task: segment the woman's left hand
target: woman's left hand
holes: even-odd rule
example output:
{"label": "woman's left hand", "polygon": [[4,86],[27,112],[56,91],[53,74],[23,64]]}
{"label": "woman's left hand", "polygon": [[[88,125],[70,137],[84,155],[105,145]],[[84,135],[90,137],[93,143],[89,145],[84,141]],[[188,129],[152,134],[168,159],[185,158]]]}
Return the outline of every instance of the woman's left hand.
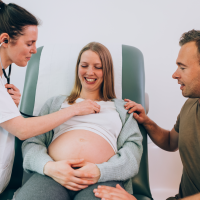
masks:
{"label": "woman's left hand", "polygon": [[8,92],[16,105],[18,108],[18,106],[20,102],[21,95],[20,91],[15,85],[11,84],[6,84],[5,87],[6,87]]}
{"label": "woman's left hand", "polygon": [[95,196],[99,198],[101,198],[101,200],[137,200],[134,196],[130,194],[125,190],[118,184],[117,183],[116,187],[102,186],[99,185],[98,188],[93,190]]}
{"label": "woman's left hand", "polygon": [[92,174],[94,176],[91,178],[85,178],[88,180],[92,180],[94,183],[95,185],[96,181],[97,183],[100,177],[100,171],[99,169],[96,165],[96,164],[88,162],[84,162],[78,165],[72,165],[72,167],[80,167],[80,168],[75,170],[80,171],[81,171]]}

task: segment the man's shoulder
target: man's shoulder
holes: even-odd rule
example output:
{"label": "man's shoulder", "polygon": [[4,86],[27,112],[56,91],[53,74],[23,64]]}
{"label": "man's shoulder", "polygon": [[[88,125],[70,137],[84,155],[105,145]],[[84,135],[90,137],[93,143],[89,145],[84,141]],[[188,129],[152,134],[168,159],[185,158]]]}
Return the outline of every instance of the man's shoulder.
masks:
{"label": "man's shoulder", "polygon": [[189,107],[194,105],[195,104],[199,101],[199,98],[188,98],[183,106],[185,107]]}
{"label": "man's shoulder", "polygon": [[189,111],[190,109],[198,103],[199,99],[200,98],[188,98],[185,102],[183,106],[182,107],[181,112],[180,110],[180,114],[182,114]]}

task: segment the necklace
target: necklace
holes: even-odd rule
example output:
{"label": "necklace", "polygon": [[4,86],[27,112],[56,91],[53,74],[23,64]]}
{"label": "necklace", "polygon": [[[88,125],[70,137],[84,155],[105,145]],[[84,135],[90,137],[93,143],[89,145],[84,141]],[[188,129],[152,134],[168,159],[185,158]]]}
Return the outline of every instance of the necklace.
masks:
{"label": "necklace", "polygon": [[3,66],[2,61],[0,56],[0,61],[2,68],[3,73],[6,79],[7,79],[7,83],[10,84],[10,80],[11,70],[11,65],[10,63],[9,70],[8,77]]}
{"label": "necklace", "polygon": [[[90,99],[94,101],[99,101],[103,99],[101,98],[97,98],[99,99]],[[86,98],[84,98],[80,96],[80,98],[84,99],[88,99]]]}

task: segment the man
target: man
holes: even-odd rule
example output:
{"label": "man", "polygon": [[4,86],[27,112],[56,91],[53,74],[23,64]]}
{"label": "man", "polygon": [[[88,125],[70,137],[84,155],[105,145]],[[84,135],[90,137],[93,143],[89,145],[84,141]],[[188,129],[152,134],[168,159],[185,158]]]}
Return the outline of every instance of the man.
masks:
{"label": "man", "polygon": [[[184,200],[196,200],[200,199],[200,172],[199,168],[200,164],[200,93],[200,31],[192,30],[191,31],[184,33],[181,38],[179,43],[181,47],[176,62],[178,68],[172,76],[181,85],[182,95],[188,98],[182,108],[175,124],[171,131],[166,130],[160,127],[147,116],[144,109],[141,105],[126,99],[128,103],[124,106],[129,109],[129,113],[134,112],[133,116],[138,122],[144,126],[153,142],[161,148],[167,151],[175,151],[179,149],[180,154],[183,165],[183,172],[178,195],[168,198],[168,200],[184,198]],[[113,193],[109,196],[114,196],[120,190],[116,188],[106,188],[95,190],[96,196],[101,197],[107,197],[106,200],[114,200],[114,197],[108,197],[108,193]],[[129,198],[122,198],[125,200]]]}

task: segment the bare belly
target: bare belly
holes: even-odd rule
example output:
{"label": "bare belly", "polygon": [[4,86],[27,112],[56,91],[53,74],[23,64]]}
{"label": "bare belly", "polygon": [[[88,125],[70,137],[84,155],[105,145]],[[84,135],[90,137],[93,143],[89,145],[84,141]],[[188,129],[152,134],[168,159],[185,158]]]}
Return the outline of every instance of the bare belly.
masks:
{"label": "bare belly", "polygon": [[52,142],[48,148],[48,153],[54,161],[82,158],[86,161],[98,164],[101,163],[105,162],[115,154],[114,150],[113,149],[109,143],[102,137],[97,134],[87,130],[71,130],[73,131],[66,132],[61,135]]}

